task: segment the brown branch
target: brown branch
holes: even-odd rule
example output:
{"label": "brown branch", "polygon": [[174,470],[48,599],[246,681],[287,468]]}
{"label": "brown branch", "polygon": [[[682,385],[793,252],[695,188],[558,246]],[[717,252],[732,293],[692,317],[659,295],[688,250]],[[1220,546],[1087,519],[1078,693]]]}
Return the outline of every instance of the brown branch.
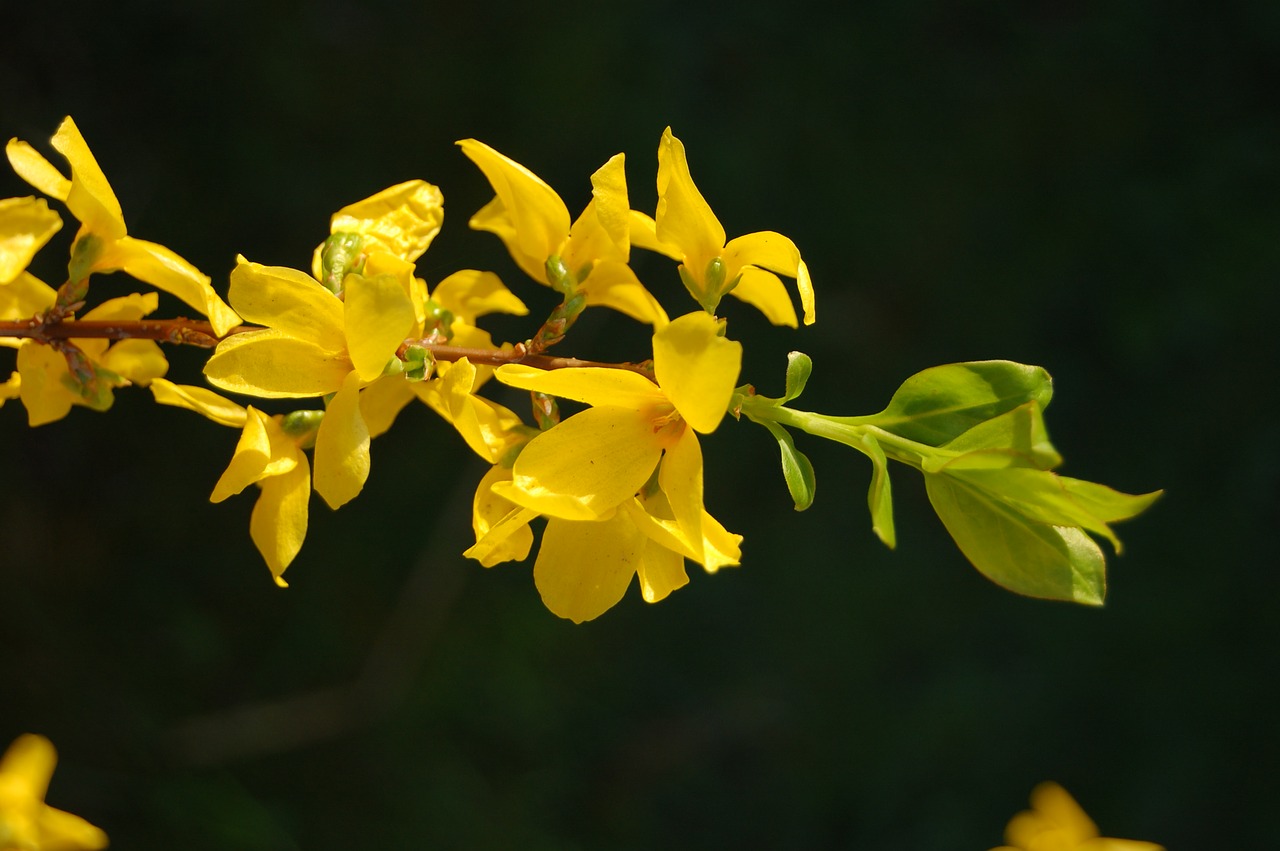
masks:
{"label": "brown branch", "polygon": [[[219,337],[209,322],[184,318],[153,320],[79,320],[37,316],[27,320],[0,321],[0,337],[33,339],[46,345],[70,339],[149,339],[167,343],[191,345],[208,348],[233,335],[261,329],[256,326],[238,325]],[[419,346],[429,351],[436,360],[450,362],[466,358],[473,364],[498,366],[506,364],[523,364],[545,370],[587,367],[621,369],[635,372],[651,379],[653,375],[651,362],[636,363],[608,363],[533,353],[523,342],[505,350],[461,347],[434,342],[427,338],[418,340],[407,340],[397,353],[402,355],[408,346]]]}

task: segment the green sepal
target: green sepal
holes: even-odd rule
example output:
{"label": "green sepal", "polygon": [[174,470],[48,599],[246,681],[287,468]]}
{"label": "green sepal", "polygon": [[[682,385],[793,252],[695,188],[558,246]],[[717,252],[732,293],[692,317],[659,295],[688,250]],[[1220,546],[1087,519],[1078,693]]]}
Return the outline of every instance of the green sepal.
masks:
{"label": "green sepal", "polygon": [[976,426],[1032,401],[1037,402],[1043,410],[1052,398],[1052,380],[1044,368],[1007,361],[982,361],[946,365],[927,369],[908,378],[898,389],[883,412],[868,416],[829,419],[835,422],[851,425],[874,425],[899,436],[930,446],[941,446]]}
{"label": "green sepal", "polygon": [[101,256],[103,244],[100,238],[91,233],[84,233],[76,239],[71,248],[68,270],[69,282],[80,282],[87,281],[93,266]]}
{"label": "green sepal", "polygon": [[303,449],[311,449],[314,445],[317,433],[324,416],[325,411],[313,409],[294,410],[281,416],[281,427],[285,434],[299,441],[298,446]]}
{"label": "green sepal", "polygon": [[549,285],[556,291],[568,297],[575,292],[577,284],[572,273],[559,255],[552,255],[545,260],[544,268]]}
{"label": "green sepal", "polygon": [[1034,522],[997,498],[946,475],[930,474],[925,477],[927,494],[937,514],[964,555],[983,575],[1009,590],[1029,596],[1101,606],[1105,596],[1105,560],[1100,548],[1082,529]]}
{"label": "green sepal", "polygon": [[431,352],[422,346],[410,345],[406,347],[403,364],[403,375],[408,380],[418,382],[423,381],[430,377],[434,370],[435,362],[434,357]]}
{"label": "green sepal", "polygon": [[108,410],[114,402],[113,387],[129,383],[114,371],[93,363],[78,347],[66,342],[60,348],[68,367],[68,373],[61,378],[63,386],[76,393],[87,407],[100,412]]}
{"label": "green sepal", "polygon": [[776,423],[766,420],[756,420],[768,430],[780,444],[782,470],[796,511],[803,511],[810,507],[815,497],[816,483],[814,470],[808,458],[796,448],[790,433],[784,428]]}

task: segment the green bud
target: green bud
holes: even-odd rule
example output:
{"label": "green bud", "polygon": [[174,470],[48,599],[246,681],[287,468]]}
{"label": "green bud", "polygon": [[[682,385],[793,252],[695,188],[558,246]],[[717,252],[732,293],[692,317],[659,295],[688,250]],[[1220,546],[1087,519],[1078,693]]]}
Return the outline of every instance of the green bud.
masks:
{"label": "green bud", "polygon": [[456,316],[450,311],[444,308],[432,299],[428,298],[424,304],[426,315],[426,323],[429,334],[432,326],[439,337],[443,337],[446,342],[453,337],[452,326]]}
{"label": "green bud", "polygon": [[788,402],[800,396],[806,385],[812,371],[812,361],[805,353],[794,351],[788,354],[788,364],[786,372],[786,388],[783,402]]}
{"label": "green bud", "polygon": [[435,362],[432,353],[421,346],[412,345],[407,347],[403,364],[403,373],[406,379],[412,381],[423,381],[430,377],[434,369]]}
{"label": "green bud", "polygon": [[715,296],[717,303],[724,290],[725,274],[725,265],[721,257],[716,256],[708,262],[704,275],[706,283],[706,294],[709,298]]}
{"label": "green bud", "polygon": [[363,241],[362,235],[353,233],[334,233],[326,240],[322,247],[321,253],[322,283],[327,289],[336,294],[341,291],[343,281],[347,274],[360,272],[363,268],[364,259],[360,252]]}
{"label": "green bud", "polygon": [[307,410],[297,410],[286,414],[282,417],[281,426],[284,432],[291,437],[298,440],[301,448],[309,448],[314,445],[316,433],[324,416],[324,411],[311,409]]}

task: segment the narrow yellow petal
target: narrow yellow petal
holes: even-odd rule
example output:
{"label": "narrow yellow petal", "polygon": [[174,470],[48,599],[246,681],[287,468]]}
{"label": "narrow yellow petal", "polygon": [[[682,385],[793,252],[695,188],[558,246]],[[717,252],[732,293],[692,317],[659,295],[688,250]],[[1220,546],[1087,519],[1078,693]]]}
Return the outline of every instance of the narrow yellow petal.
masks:
{"label": "narrow yellow petal", "polygon": [[27,340],[17,350],[17,370],[21,377],[20,397],[27,411],[29,424],[33,427],[60,420],[68,414],[73,403],[78,397],[63,385],[62,378],[68,374],[66,363],[62,355],[49,347]]}
{"label": "narrow yellow petal", "polygon": [[284,586],[282,575],[300,550],[305,538],[308,522],[308,506],[310,494],[310,475],[304,454],[299,451],[296,466],[287,473],[267,478],[260,483],[261,493],[251,514],[250,527],[251,537],[278,584]]}
{"label": "narrow yellow petal", "polygon": [[619,261],[604,260],[596,263],[590,275],[581,288],[588,306],[604,306],[614,309],[642,322],[661,328],[669,321],[667,315],[655,297],[642,285],[629,265]]}
{"label": "narrow yellow petal", "polygon": [[683,260],[683,251],[677,246],[661,242],[656,235],[656,223],[651,217],[638,211],[632,210],[629,217],[630,225],[630,239],[631,245],[660,253],[678,262]]}
{"label": "narrow yellow petal", "polygon": [[704,562],[703,545],[702,518],[704,514],[703,499],[703,460],[699,444],[693,429],[685,428],[676,442],[666,450],[659,471],[659,484],[668,502],[675,520],[687,540],[694,546],[696,561]]}
{"label": "narrow yellow petal", "polygon": [[421,180],[412,180],[391,187],[339,210],[331,219],[331,233],[360,233],[366,238],[361,250],[366,254],[381,250],[408,262],[416,261],[427,249],[441,228],[443,220],[443,197],[438,187]]}
{"label": "narrow yellow petal", "polygon": [[272,460],[272,443],[268,429],[269,418],[260,411],[250,407],[246,412],[244,425],[230,463],[217,482],[210,496],[210,502],[218,503],[242,491],[250,485],[264,478],[268,465]]}
{"label": "narrow yellow petal", "polygon": [[626,409],[606,407],[586,409],[534,438],[522,451],[513,468],[513,483],[523,497],[514,501],[547,515],[571,519],[587,519],[599,517],[635,495],[653,472],[661,455],[661,445],[648,417]]}
{"label": "narrow yellow petal", "polygon": [[317,281],[304,273],[287,267],[263,266],[240,257],[230,277],[229,299],[246,322],[267,326],[330,352],[342,352],[346,346],[343,302]]}
{"label": "narrow yellow petal", "polygon": [[56,291],[29,273],[22,272],[16,278],[0,287],[0,320],[19,320],[32,318],[35,314],[53,305],[56,299]]}
{"label": "narrow yellow petal", "polygon": [[655,374],[662,389],[684,419],[698,432],[707,433],[714,431],[725,414],[741,368],[742,344],[719,336],[717,322],[705,312],[695,312],[676,319],[655,334],[653,340]]}
{"label": "narrow yellow petal", "polygon": [[49,209],[46,200],[32,197],[0,199],[0,285],[4,285],[16,279],[27,267],[35,255],[62,226],[62,222],[57,213]]}
{"label": "narrow yellow petal", "polygon": [[351,274],[346,277],[343,284],[345,304],[345,324],[347,345],[352,364],[363,381],[370,382],[379,377],[414,325],[415,314],[407,293],[396,278],[390,275],[380,275],[373,277]]}
{"label": "narrow yellow petal", "polygon": [[130,275],[177,297],[206,316],[219,336],[239,324],[240,317],[213,291],[209,278],[176,253],[162,245],[125,236],[105,247],[94,267],[95,270],[106,271],[121,269]]}
{"label": "narrow yellow petal", "polygon": [[401,410],[415,397],[411,384],[400,376],[387,376],[376,381],[364,388],[360,395],[360,410],[371,438],[376,437],[388,431]]}
{"label": "narrow yellow petal", "polygon": [[108,239],[118,239],[126,235],[126,229],[119,202],[74,121],[68,116],[62,123],[52,139],[52,146],[67,159],[72,171],[71,187],[65,199],[68,209],[92,233]]}
{"label": "narrow yellow petal", "polygon": [[45,849],[68,849],[68,851],[96,851],[108,847],[108,838],[104,831],[78,816],[46,805],[40,812],[38,822],[42,843],[41,847]]}
{"label": "narrow yellow petal", "polygon": [[798,318],[789,293],[779,277],[773,273],[756,267],[748,267],[741,270],[737,285],[730,291],[731,295],[761,311],[772,324],[794,328],[798,327]]}
{"label": "narrow yellow petal", "polygon": [[271,329],[236,334],[222,341],[205,365],[204,374],[214,386],[227,391],[266,398],[297,398],[323,395],[337,391],[353,368],[345,353],[337,354]]}
{"label": "narrow yellow petal", "polygon": [[[749,234],[735,238],[726,245],[722,255],[727,265],[726,274],[731,279],[743,266],[757,266],[785,276],[796,278],[803,308],[806,326],[815,322],[814,292],[807,267],[801,257],[799,251],[790,239],[777,233],[767,231]],[[774,322],[774,324],[787,324],[794,327],[794,322]]]}
{"label": "narrow yellow petal", "polygon": [[155,341],[138,339],[121,340],[110,346],[99,360],[101,365],[133,383],[145,387],[152,381],[166,375],[169,366],[162,349]]}
{"label": "narrow yellow petal", "polygon": [[598,367],[552,370],[542,370],[518,364],[510,364],[497,368],[495,375],[502,383],[522,389],[540,392],[597,406],[619,407],[640,411],[668,401],[658,386],[640,374],[628,370]]}
{"label": "narrow yellow petal", "polygon": [[109,299],[81,316],[84,320],[111,321],[135,321],[155,311],[160,303],[157,294],[153,292],[147,293],[134,293]]}
{"label": "narrow yellow petal", "polygon": [[451,365],[443,377],[427,383],[418,393],[429,406],[454,426],[472,450],[491,464],[495,463],[516,443],[524,439],[518,430],[522,423],[518,416],[504,407],[474,394],[478,370],[465,357]]}
{"label": "narrow yellow petal", "polygon": [[638,578],[643,597],[646,602],[654,603],[666,598],[673,591],[688,584],[689,580],[685,570],[683,556],[648,540],[644,546],[642,559],[637,571]]}
{"label": "narrow yellow petal", "polygon": [[359,376],[352,372],[329,403],[317,433],[314,454],[314,489],[332,508],[337,509],[359,494],[368,478],[370,467],[370,436],[359,409]]}
{"label": "narrow yellow petal", "polygon": [[478,317],[496,312],[522,316],[527,315],[529,309],[502,282],[495,273],[473,270],[461,270],[450,275],[438,283],[430,296],[438,305],[452,312],[458,318],[472,325]]}
{"label": "narrow yellow petal", "polygon": [[246,412],[244,408],[204,387],[175,384],[163,378],[157,378],[152,381],[149,387],[157,403],[184,408],[201,414],[216,423],[230,427],[243,428],[246,422]]}
{"label": "narrow yellow petal", "polygon": [[607,521],[577,522],[553,519],[548,521],[533,571],[535,584],[547,608],[558,616],[580,623],[596,618],[621,600],[641,560],[646,539],[622,512]]}
{"label": "narrow yellow petal", "polygon": [[683,144],[667,128],[664,132],[658,150],[659,166],[657,180],[659,199],[655,218],[657,239],[661,242],[678,247],[695,278],[700,279],[707,263],[720,252],[725,243],[725,231],[692,180]]}
{"label": "narrow yellow petal", "polygon": [[464,554],[479,561],[486,568],[507,561],[520,561],[527,557],[532,547],[533,535],[528,523],[537,513],[516,506],[492,491],[492,485],[499,481],[510,482],[511,470],[495,464],[481,480],[477,487],[473,501],[472,525],[477,543]]}
{"label": "narrow yellow petal", "polygon": [[495,197],[472,216],[468,223],[472,229],[492,233],[502,241],[521,270],[534,280],[548,285],[545,268],[546,255],[542,254],[543,246],[534,244],[537,254],[531,254],[526,251],[519,239],[514,221],[510,215],[501,197]]}
{"label": "narrow yellow petal", "polygon": [[513,225],[515,240],[520,252],[531,257],[544,259],[558,252],[561,244],[569,235],[570,217],[564,203],[554,190],[528,169],[477,140],[467,139],[457,143],[463,151],[483,172],[501,201]]}
{"label": "narrow yellow petal", "polygon": [[621,153],[612,157],[591,176],[593,201],[600,228],[607,233],[620,255],[619,259],[625,261],[629,255],[630,239],[630,211],[625,176],[625,156]]}
{"label": "narrow yellow petal", "polygon": [[7,782],[19,787],[21,791],[15,790],[22,797],[40,801],[44,799],[57,759],[56,749],[47,738],[33,734],[20,735],[8,748],[0,760],[0,773]]}
{"label": "narrow yellow petal", "polygon": [[42,155],[26,142],[13,138],[6,144],[6,153],[10,163],[16,173],[29,184],[41,192],[60,201],[65,202],[71,190],[71,181],[67,178]]}

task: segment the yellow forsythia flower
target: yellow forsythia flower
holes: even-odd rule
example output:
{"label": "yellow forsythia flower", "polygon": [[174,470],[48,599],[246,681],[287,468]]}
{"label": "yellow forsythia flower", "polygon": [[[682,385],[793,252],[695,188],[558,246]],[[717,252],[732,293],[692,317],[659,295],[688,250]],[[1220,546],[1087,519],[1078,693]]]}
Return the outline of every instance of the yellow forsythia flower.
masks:
{"label": "yellow forsythia flower", "polygon": [[681,277],[700,304],[710,312],[726,292],[760,309],[773,324],[797,327],[796,313],[790,298],[776,273],[796,278],[806,325],[815,322],[814,294],[807,267],[794,243],[785,236],[767,231],[748,234],[726,241],[726,232],[692,179],[683,145],[667,127],[659,143],[658,204],[654,220],[634,210],[631,215],[631,236],[633,244],[665,254],[681,263]]}
{"label": "yellow forsythia flower", "polygon": [[676,319],[653,335],[655,383],[631,371],[602,368],[544,371],[520,365],[501,366],[495,375],[505,384],[587,403],[592,406],[533,438],[524,448],[509,473],[492,471],[487,481],[490,493],[477,493],[475,521],[478,543],[466,553],[486,565],[524,556],[505,541],[540,513],[549,519],[533,574],[544,600],[553,613],[578,621],[594,618],[617,602],[637,571],[647,600],[657,600],[684,584],[683,558],[692,558],[710,571],[738,562],[740,537],[729,533],[703,508],[702,454],[695,434],[713,432],[725,414],[741,365],[741,345],[719,336],[716,321],[703,312]]}
{"label": "yellow forsythia flower", "polygon": [[1031,794],[1032,809],[1018,813],[1008,823],[1005,833],[1006,845],[991,851],[1163,851],[1163,847],[1149,842],[1100,837],[1098,828],[1071,796],[1058,784],[1047,782],[1036,787]]}
{"label": "yellow forsythia flower", "polygon": [[6,147],[7,158],[18,175],[40,191],[65,203],[70,211],[81,223],[72,251],[72,265],[78,280],[95,272],[111,272],[120,270],[177,297],[208,317],[217,334],[221,335],[239,323],[239,318],[211,288],[210,279],[167,247],[128,236],[120,205],[98,164],[73,120],[67,116],[52,139],[52,146],[67,159],[71,169],[71,179],[66,177],[26,142],[11,138]]}
{"label": "yellow forsythia flower", "polygon": [[[564,292],[582,292],[586,304],[610,307],[636,319],[659,327],[667,321],[666,313],[636,277],[628,264],[630,249],[629,210],[622,153],[614,156],[592,176],[593,199],[571,226],[568,209],[559,195],[533,172],[475,139],[458,141],[464,153],[485,173],[497,196],[470,219],[472,228],[497,234],[521,269],[535,280]],[[554,267],[571,280],[554,281],[548,267]]]}
{"label": "yellow forsythia flower", "polygon": [[16,739],[0,759],[0,851],[93,851],[107,847],[108,839],[104,832],[78,816],[47,806],[44,799],[56,762],[56,752],[52,744],[42,736],[27,734]]}

